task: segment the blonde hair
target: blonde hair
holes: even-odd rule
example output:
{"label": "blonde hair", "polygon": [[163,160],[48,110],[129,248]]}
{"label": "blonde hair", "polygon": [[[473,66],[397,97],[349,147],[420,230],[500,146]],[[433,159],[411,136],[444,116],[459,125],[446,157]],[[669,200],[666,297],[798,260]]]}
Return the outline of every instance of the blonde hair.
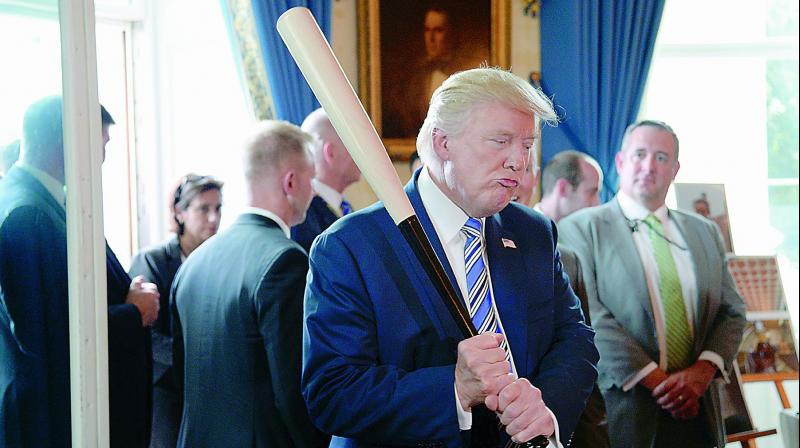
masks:
{"label": "blonde hair", "polygon": [[551,101],[540,90],[508,71],[499,68],[483,67],[455,73],[443,82],[433,93],[427,115],[416,140],[417,151],[424,164],[430,164],[436,160],[432,146],[432,134],[434,129],[441,129],[445,134],[459,135],[468,123],[473,110],[478,104],[499,103],[526,114],[533,115],[538,130],[542,121],[553,124],[558,120]]}
{"label": "blonde hair", "polygon": [[266,120],[259,123],[255,130],[245,142],[243,159],[245,179],[249,182],[271,176],[280,172],[290,164],[295,164],[300,159],[309,164],[313,163],[311,148],[315,138],[290,122],[273,120]]}

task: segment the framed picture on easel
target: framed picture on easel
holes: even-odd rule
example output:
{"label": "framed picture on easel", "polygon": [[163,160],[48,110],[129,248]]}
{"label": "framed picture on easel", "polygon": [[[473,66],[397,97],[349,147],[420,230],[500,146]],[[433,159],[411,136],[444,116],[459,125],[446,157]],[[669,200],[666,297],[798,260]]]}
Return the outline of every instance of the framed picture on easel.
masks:
{"label": "framed picture on easel", "polygon": [[740,369],[746,374],[769,374],[798,371],[798,358],[793,336],[792,326],[776,256],[729,256],[728,267],[739,292],[743,299],[747,308],[747,316],[748,324],[744,332],[738,360]]}
{"label": "framed picture on easel", "polygon": [[681,183],[673,184],[678,209],[696,213],[714,222],[720,232],[726,252],[734,253],[725,189],[725,185],[721,184]]}

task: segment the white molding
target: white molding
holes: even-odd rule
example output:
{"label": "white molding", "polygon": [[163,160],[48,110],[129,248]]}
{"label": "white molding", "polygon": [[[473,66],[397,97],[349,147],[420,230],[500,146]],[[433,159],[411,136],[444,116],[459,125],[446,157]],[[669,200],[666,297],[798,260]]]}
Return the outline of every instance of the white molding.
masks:
{"label": "white molding", "polygon": [[790,320],[791,316],[788,310],[776,310],[772,311],[750,311],[746,312],[746,319],[749,321],[755,321],[762,320],[760,321],[771,320]]}
{"label": "white molding", "polygon": [[70,368],[72,446],[90,448],[109,446],[107,299],[101,180],[102,147],[97,78],[95,36],[95,18],[92,0],[59,0],[62,57],[65,176],[67,188],[67,240],[69,287]]}
{"label": "white molding", "polygon": [[776,39],[753,42],[725,43],[701,44],[694,43],[680,44],[666,44],[658,45],[656,49],[656,55],[664,57],[754,57],[772,59],[781,59],[798,60],[798,39]]}
{"label": "white molding", "polygon": [[144,20],[147,12],[147,7],[144,0],[132,0],[126,5],[120,5],[113,2],[105,2],[101,0],[97,0],[95,7],[95,11],[97,19],[113,20],[117,21],[134,22]]}
{"label": "white molding", "polygon": [[767,186],[796,186],[800,185],[800,179],[796,178],[767,178]]}

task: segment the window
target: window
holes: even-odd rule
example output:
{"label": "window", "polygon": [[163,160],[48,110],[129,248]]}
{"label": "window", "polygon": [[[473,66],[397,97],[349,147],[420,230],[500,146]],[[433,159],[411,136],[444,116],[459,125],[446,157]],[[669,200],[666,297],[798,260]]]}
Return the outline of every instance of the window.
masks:
{"label": "window", "polygon": [[[672,125],[681,140],[680,169],[675,182],[698,183],[721,183],[725,185],[734,250],[740,255],[778,255],[796,340],[798,323],[798,3],[790,0],[767,0],[759,3],[737,0],[671,0],[666,3],[639,118],[660,119]],[[778,427],[775,411],[760,400],[748,400],[755,425],[761,427]],[[776,436],[759,440],[759,446],[770,447],[782,446]]]}
{"label": "window", "polygon": [[761,2],[714,0],[699,2],[688,0],[670,0],[665,7],[640,117],[664,120],[673,126],[681,139],[681,169],[675,182],[724,183],[727,193],[734,247],[737,254],[778,254],[786,270],[783,274],[788,296],[797,300],[798,244],[798,4],[788,0],[772,0]]}
{"label": "window", "polygon": [[[132,119],[128,119],[132,111],[130,69],[130,22],[102,19],[97,21],[96,30],[98,72],[98,90],[101,103],[109,110],[116,123],[111,129],[111,140],[107,147],[107,158],[103,166],[104,224],[106,238],[126,268],[132,252],[135,220],[133,214],[135,197],[134,190]],[[0,96],[3,100],[0,109],[0,145],[5,145],[21,137],[23,115],[28,106],[44,96],[61,93],[61,57],[59,25],[54,7],[33,8],[21,6],[17,9],[0,8],[0,42],[15,44],[2,46],[0,57],[4,64],[0,74]]]}

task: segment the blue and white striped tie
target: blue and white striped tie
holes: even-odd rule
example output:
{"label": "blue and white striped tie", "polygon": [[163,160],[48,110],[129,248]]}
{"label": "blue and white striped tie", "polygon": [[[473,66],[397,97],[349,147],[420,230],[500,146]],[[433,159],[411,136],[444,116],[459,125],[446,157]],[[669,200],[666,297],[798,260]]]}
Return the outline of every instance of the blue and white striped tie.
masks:
{"label": "blue and white striped tie", "polygon": [[[480,220],[473,218],[469,218],[461,230],[466,235],[466,241],[464,249],[465,263],[468,297],[467,302],[471,318],[479,334],[490,332],[502,333],[502,329],[499,327],[496,313],[492,304],[493,300],[489,274],[485,262],[485,252],[482,235],[482,224]],[[510,360],[510,351],[505,337],[501,346],[506,353],[506,360]]]}

